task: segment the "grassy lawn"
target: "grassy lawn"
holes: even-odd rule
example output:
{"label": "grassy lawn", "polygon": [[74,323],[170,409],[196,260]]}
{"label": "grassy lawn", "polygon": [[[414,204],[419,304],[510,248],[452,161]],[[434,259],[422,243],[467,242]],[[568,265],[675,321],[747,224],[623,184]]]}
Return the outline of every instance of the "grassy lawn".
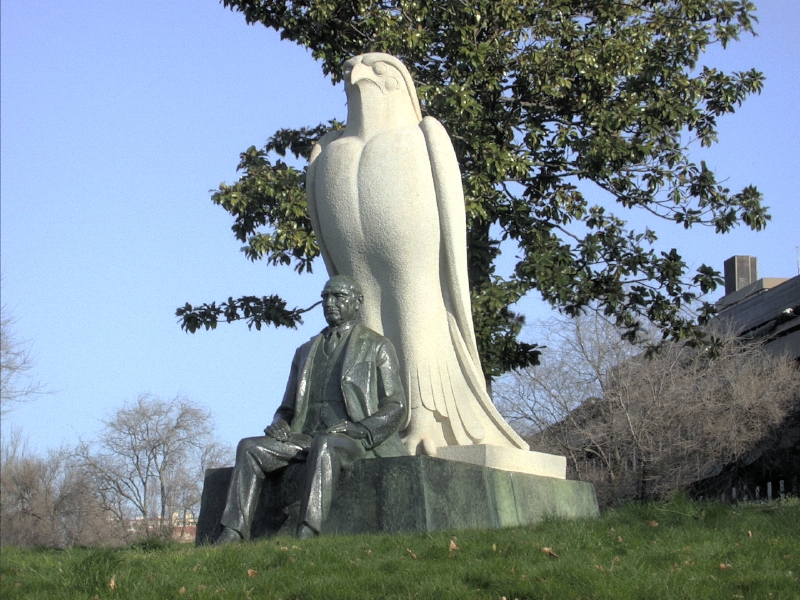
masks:
{"label": "grassy lawn", "polygon": [[732,506],[679,499],[666,504],[632,505],[606,512],[600,519],[572,521],[552,520],[523,528],[386,536],[327,537],[301,542],[287,537],[219,548],[142,543],[125,549],[97,549],[75,548],[63,551],[4,548],[0,551],[0,595],[3,599],[118,598],[142,599],[179,598],[371,599],[376,598],[464,599],[625,598],[800,599],[800,500]]}

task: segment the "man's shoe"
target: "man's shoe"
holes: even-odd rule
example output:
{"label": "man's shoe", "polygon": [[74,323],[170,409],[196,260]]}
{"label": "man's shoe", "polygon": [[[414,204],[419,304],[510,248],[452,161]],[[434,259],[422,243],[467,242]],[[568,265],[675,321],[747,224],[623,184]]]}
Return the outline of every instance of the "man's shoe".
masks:
{"label": "man's shoe", "polygon": [[214,546],[219,546],[228,544],[233,543],[238,543],[243,541],[242,536],[236,531],[228,527],[223,527],[222,531],[220,535],[214,543]]}
{"label": "man's shoe", "polygon": [[297,538],[302,540],[314,538],[318,535],[317,532],[306,523],[302,523],[302,524],[298,526],[297,533]]}

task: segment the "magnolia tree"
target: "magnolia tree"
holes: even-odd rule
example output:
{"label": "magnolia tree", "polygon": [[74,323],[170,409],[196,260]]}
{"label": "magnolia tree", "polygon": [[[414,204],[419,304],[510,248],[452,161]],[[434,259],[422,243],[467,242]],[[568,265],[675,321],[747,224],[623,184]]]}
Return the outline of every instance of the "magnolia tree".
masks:
{"label": "magnolia tree", "polygon": [[[720,273],[703,264],[692,274],[677,249],[659,253],[652,246],[657,234],[651,226],[639,229],[626,222],[638,213],[663,226],[710,227],[722,234],[740,225],[761,230],[769,218],[756,187],[728,190],[704,163],[695,164],[687,153],[690,140],[707,147],[717,141],[717,120],[762,88],[763,76],[755,70],[727,74],[701,64],[704,51],[712,45],[724,46],[753,31],[753,4],[746,0],[467,0],[333,0],[327,1],[223,0],[224,5],[243,14],[247,22],[274,28],[285,39],[308,48],[333,83],[342,79],[342,61],[357,54],[379,50],[399,57],[409,68],[418,90],[423,114],[437,118],[450,133],[462,171],[468,224],[468,260],[474,322],[481,359],[488,377],[537,362],[539,349],[518,339],[524,320],[508,308],[532,291],[570,316],[595,303],[631,338],[643,324],[653,323],[667,339],[702,337],[696,319],[686,317],[681,309],[718,285]],[[221,185],[211,199],[234,216],[233,231],[248,258],[310,272],[319,252],[306,207],[303,172],[280,158],[290,152],[303,164],[317,138],[343,124],[332,121],[273,133],[262,148],[251,147],[240,155],[240,181]],[[182,326],[189,332],[245,317],[251,325],[294,325],[303,314],[276,295],[247,297],[177,309]],[[512,272],[501,276],[495,269],[501,246],[518,256]],[[714,311],[710,304],[699,303],[701,321]]]}

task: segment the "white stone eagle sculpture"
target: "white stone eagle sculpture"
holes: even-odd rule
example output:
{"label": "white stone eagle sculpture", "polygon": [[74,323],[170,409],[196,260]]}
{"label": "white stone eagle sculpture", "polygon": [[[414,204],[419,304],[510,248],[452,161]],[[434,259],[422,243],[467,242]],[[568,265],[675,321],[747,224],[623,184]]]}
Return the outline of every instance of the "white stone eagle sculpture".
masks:
{"label": "white stone eagle sculpture", "polygon": [[346,274],[355,278],[363,288],[362,320],[365,325],[391,339],[397,349],[411,409],[403,440],[411,454],[436,455],[439,447],[480,444],[527,449],[527,444],[514,432],[498,412],[487,392],[475,341],[467,279],[466,220],[460,172],[452,144],[442,125],[432,117],[422,117],[414,85],[408,70],[396,57],[380,53],[367,53],[344,62],[344,77],[348,103],[347,128],[326,134],[311,151],[306,183],[310,217],[329,275]]}

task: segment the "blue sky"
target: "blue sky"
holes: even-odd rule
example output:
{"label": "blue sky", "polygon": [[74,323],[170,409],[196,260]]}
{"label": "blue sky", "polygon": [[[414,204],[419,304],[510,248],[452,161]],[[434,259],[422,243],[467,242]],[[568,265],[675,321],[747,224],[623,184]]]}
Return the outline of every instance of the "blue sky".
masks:
{"label": "blue sky", "polygon": [[[2,304],[16,318],[15,335],[28,341],[36,362],[35,373],[50,392],[4,416],[1,431],[19,426],[34,449],[41,450],[91,437],[107,414],[144,391],[168,398],[180,394],[212,410],[220,438],[231,444],[267,425],[282,395],[293,349],[325,325],[320,311],[310,314],[301,329],[249,331],[243,323],[220,326],[215,332],[182,333],[173,314],[177,306],[248,294],[282,293],[292,305],[307,306],[317,298],[325,277],[322,263],[313,277],[246,261],[230,231],[231,217],[210,202],[210,190],[235,179],[238,154],[252,144],[260,146],[277,128],[309,125],[346,116],[343,90],[327,81],[308,53],[261,26],[251,26],[213,0],[133,1],[4,0],[1,7],[0,167]],[[782,0],[758,0],[759,36],[709,54],[703,62],[727,70],[761,69],[768,76],[764,91],[720,122],[720,143],[710,150],[695,148],[693,157],[706,160],[734,190],[752,183],[761,188],[774,220],[760,235],[741,230],[727,236],[655,223],[660,248],[676,247],[694,268],[704,262],[721,270],[723,260],[734,254],[757,255],[761,276],[790,277],[798,273],[800,202],[796,176],[800,159],[797,107],[800,101],[800,14]],[[548,310],[533,297],[520,305],[530,321],[548,317]]]}

